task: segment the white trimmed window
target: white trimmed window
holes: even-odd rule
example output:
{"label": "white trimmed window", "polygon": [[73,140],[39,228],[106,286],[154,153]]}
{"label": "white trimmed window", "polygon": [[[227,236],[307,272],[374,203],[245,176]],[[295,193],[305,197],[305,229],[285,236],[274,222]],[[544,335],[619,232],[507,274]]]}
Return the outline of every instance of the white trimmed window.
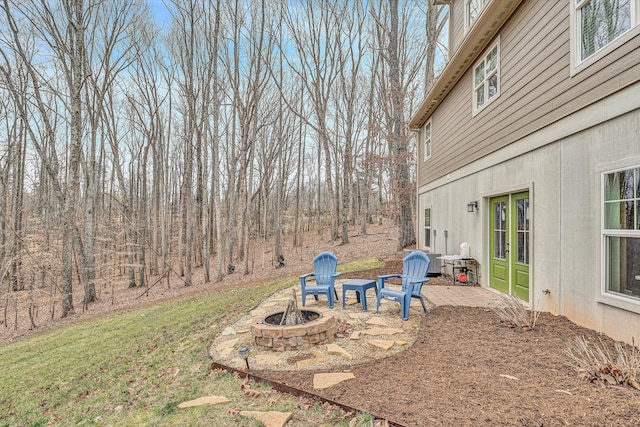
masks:
{"label": "white trimmed window", "polygon": [[422,138],[423,142],[424,160],[426,161],[431,157],[432,139],[432,122],[433,121],[429,120],[422,129]]}
{"label": "white trimmed window", "polygon": [[488,2],[488,0],[465,0],[465,31],[468,31],[473,25],[484,8]]}
{"label": "white trimmed window", "polygon": [[634,35],[639,33],[638,27],[640,19],[640,0],[572,0],[573,13],[571,18],[572,32],[572,65],[574,69],[583,63],[587,65],[596,61]]}
{"label": "white trimmed window", "polygon": [[431,250],[431,208],[426,208],[424,211],[424,247]]}
{"label": "white trimmed window", "polygon": [[640,303],[640,166],[634,168],[605,173],[603,175],[603,233],[604,275],[604,293],[620,298]]}
{"label": "white trimmed window", "polygon": [[473,111],[474,115],[499,96],[500,92],[500,82],[499,39],[487,52],[473,68]]}

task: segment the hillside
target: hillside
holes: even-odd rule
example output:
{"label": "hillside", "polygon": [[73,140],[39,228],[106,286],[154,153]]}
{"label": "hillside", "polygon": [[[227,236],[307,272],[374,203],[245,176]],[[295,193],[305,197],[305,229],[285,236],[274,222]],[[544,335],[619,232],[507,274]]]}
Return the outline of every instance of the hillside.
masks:
{"label": "hillside", "polygon": [[[168,285],[166,279],[158,281],[158,277],[149,277],[149,290],[142,288],[128,288],[125,276],[115,283],[98,286],[97,290],[99,302],[90,304],[87,309],[83,311],[82,294],[76,283],[74,302],[76,313],[66,318],[60,318],[60,304],[52,298],[48,289],[35,289],[6,295],[0,306],[4,315],[0,315],[0,343],[14,342],[35,333],[62,325],[70,324],[107,313],[130,310],[142,306],[194,294],[204,293],[222,287],[248,286],[277,278],[301,274],[310,271],[313,257],[321,251],[327,250],[333,252],[341,263],[369,257],[388,259],[400,258],[401,254],[396,251],[397,239],[397,228],[391,222],[369,226],[367,235],[359,235],[359,227],[352,227],[348,244],[343,245],[338,241],[330,242],[328,229],[321,232],[312,231],[304,233],[302,246],[297,248],[293,247],[293,236],[284,236],[284,247],[285,267],[278,268],[274,258],[272,242],[256,241],[252,243],[250,264],[251,274],[243,274],[242,264],[238,262],[234,273],[226,276],[219,282],[204,283],[202,267],[194,270],[192,286],[186,287],[176,274],[172,274]],[[211,261],[211,266],[215,266],[215,257]],[[31,317],[36,327],[32,327]]]}

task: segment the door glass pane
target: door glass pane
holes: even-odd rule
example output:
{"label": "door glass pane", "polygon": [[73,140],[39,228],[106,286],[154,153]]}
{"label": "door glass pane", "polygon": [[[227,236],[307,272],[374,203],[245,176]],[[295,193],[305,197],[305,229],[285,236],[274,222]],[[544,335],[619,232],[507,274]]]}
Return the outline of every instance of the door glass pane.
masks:
{"label": "door glass pane", "polygon": [[506,259],[506,202],[498,202],[493,204],[494,214],[494,258],[502,259]]}
{"label": "door glass pane", "polygon": [[517,227],[516,231],[517,237],[517,251],[516,256],[517,262],[524,264],[529,264],[529,198],[525,199],[516,200],[516,207]]}

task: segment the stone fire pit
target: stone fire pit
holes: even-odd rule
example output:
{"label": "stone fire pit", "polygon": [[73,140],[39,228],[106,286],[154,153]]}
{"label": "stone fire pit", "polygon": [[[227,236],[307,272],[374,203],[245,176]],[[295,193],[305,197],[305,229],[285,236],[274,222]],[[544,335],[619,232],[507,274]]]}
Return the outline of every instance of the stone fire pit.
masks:
{"label": "stone fire pit", "polygon": [[325,311],[302,309],[301,313],[306,323],[295,325],[279,325],[285,311],[278,311],[270,313],[263,317],[254,318],[250,328],[255,345],[260,349],[274,351],[288,351],[308,349],[313,346],[326,344],[334,341],[337,328],[337,322],[334,316]]}

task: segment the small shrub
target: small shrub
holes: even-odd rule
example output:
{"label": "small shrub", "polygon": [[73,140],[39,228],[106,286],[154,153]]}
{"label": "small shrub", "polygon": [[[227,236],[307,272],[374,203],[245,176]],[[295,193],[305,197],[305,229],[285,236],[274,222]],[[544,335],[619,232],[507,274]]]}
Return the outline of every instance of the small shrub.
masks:
{"label": "small shrub", "polygon": [[529,310],[520,299],[515,296],[501,293],[498,296],[500,301],[489,308],[497,315],[500,321],[511,327],[519,327],[531,329],[535,328],[541,311],[538,307],[534,306]]}
{"label": "small shrub", "polygon": [[591,382],[598,381],[620,385],[628,385],[639,390],[638,377],[640,373],[640,353],[632,340],[633,345],[629,347],[620,342],[616,342],[614,346],[617,353],[617,359],[613,357],[607,346],[600,339],[599,343],[590,343],[583,337],[577,337],[570,341],[564,351],[569,359],[568,365],[573,368]]}

